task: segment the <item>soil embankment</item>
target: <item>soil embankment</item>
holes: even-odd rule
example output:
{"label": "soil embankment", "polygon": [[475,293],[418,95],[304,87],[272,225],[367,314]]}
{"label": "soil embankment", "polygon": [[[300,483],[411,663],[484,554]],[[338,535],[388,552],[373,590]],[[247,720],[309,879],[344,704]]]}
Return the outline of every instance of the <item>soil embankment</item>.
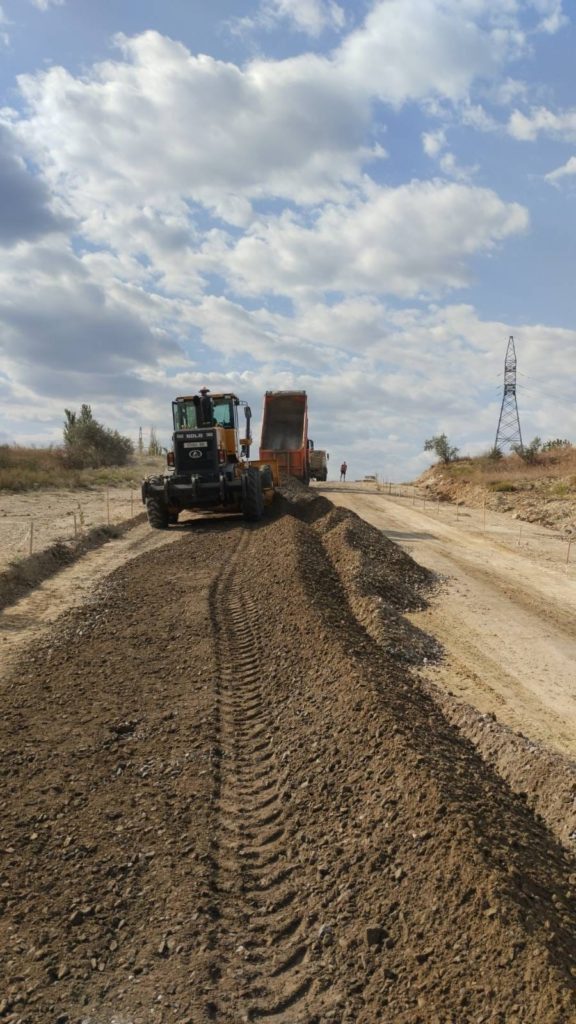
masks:
{"label": "soil embankment", "polygon": [[405,612],[423,606],[431,577],[388,540],[323,499],[292,494],[284,515],[253,528],[233,521],[190,524],[177,541],[135,559],[108,577],[95,603],[69,614],[57,632],[22,658],[17,673],[3,684],[4,721],[0,764],[5,792],[0,930],[5,979],[0,1018],[14,1023],[103,1024],[172,1024],[271,1020],[283,1024],[430,1024],[434,1021],[568,1024],[576,1018],[574,863],[545,826],[446,718],[410,667],[417,657],[434,657],[435,645],[406,620]]}
{"label": "soil embankment", "polygon": [[432,497],[445,501],[460,502],[470,507],[484,508],[509,515],[518,520],[530,523],[538,523],[561,534],[572,535],[576,532],[576,450],[571,446],[560,453],[539,456],[541,461],[527,466],[516,456],[509,456],[500,462],[492,463],[485,459],[471,460],[460,460],[447,466],[438,463],[425,472],[417,482],[419,486],[425,488]]}
{"label": "soil embankment", "polygon": [[[539,525],[525,526],[522,549],[507,529],[507,517],[493,512],[484,516],[468,508],[436,510],[435,506],[352,485],[331,485],[322,489],[344,508],[356,510],[369,520],[375,530],[393,540],[435,574],[436,584],[424,608],[406,606],[404,611],[414,627],[435,638],[440,656],[422,648],[418,676],[448,717],[519,794],[523,794],[533,808],[572,850],[576,839],[576,711],[574,686],[576,595],[573,575],[554,557],[557,538]],[[372,632],[370,612],[355,603],[356,614]],[[368,577],[372,576],[372,563],[367,552]],[[415,643],[410,650],[418,655]]]}

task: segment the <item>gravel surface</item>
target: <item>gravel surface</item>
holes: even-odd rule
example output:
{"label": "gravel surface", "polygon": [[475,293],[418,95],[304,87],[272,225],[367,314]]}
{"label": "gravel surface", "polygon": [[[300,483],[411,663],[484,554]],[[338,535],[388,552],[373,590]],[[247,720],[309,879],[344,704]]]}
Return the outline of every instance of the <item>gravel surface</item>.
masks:
{"label": "gravel surface", "polygon": [[180,540],[132,561],[109,577],[94,604],[67,616],[56,634],[31,651],[4,687],[0,761],[3,783],[0,892],[1,1020],[17,1024],[180,1024],[269,1020],[283,1024],[434,1024],[476,1022],[567,1024],[576,1020],[575,863],[521,798],[482,759],[419,683],[411,662],[434,655],[435,645],[402,617],[423,602],[434,578],[351,513],[335,512],[330,502],[295,489],[285,493],[284,514],[255,527],[233,521],[197,523]]}

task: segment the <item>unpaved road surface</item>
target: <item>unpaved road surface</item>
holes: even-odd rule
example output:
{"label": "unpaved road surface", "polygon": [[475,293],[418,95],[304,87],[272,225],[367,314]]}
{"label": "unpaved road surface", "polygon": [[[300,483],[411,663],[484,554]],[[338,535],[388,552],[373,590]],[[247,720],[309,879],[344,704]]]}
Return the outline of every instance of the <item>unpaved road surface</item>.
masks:
{"label": "unpaved road surface", "polygon": [[425,603],[430,575],[376,530],[313,494],[288,501],[284,514],[253,527],[232,520],[194,524],[152,541],[104,578],[93,600],[69,611],[4,677],[0,768],[3,785],[0,897],[1,1020],[16,1024],[230,1024],[266,1020],[283,1024],[481,1024],[571,1024],[576,1018],[575,863],[547,828],[451,724],[418,680],[412,665],[435,645],[404,617]]}
{"label": "unpaved road surface", "polygon": [[23,652],[39,639],[47,634],[53,625],[64,612],[81,606],[93,599],[95,586],[116,569],[138,556],[157,549],[180,539],[180,532],[175,530],[165,534],[151,531],[146,521],[136,524],[123,535],[112,540],[106,540],[64,569],[51,575],[22,599],[4,609],[0,614],[0,683],[18,664]]}
{"label": "unpaved road surface", "polygon": [[413,621],[440,640],[446,656],[428,671],[429,678],[525,735],[565,754],[576,757],[576,571],[565,566],[566,544],[561,545],[556,534],[536,524],[515,524],[504,514],[488,513],[485,532],[482,510],[463,509],[455,519],[455,508],[428,503],[427,510],[407,499],[390,496],[359,485],[323,485],[322,492],[336,503],[357,512],[414,557],[421,564],[443,577],[446,582],[428,608],[414,615]]}

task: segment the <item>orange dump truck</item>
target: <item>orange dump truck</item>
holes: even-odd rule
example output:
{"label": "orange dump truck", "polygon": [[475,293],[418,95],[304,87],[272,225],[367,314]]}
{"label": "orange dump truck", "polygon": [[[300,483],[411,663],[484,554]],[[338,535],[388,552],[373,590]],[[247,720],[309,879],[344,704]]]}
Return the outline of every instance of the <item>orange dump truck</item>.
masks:
{"label": "orange dump truck", "polygon": [[310,478],[307,408],[307,396],[305,391],[269,391],[265,393],[260,452],[260,461],[265,462],[276,463],[281,479],[292,475],[307,484]]}

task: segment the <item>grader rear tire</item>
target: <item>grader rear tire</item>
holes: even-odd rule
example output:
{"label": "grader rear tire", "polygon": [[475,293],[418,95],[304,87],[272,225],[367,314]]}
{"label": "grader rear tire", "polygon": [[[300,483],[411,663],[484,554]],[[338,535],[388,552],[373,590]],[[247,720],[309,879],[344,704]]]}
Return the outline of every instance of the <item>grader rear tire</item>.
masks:
{"label": "grader rear tire", "polygon": [[148,519],[150,526],[155,529],[167,529],[169,525],[169,515],[167,507],[161,499],[157,498],[148,498],[146,504]]}

